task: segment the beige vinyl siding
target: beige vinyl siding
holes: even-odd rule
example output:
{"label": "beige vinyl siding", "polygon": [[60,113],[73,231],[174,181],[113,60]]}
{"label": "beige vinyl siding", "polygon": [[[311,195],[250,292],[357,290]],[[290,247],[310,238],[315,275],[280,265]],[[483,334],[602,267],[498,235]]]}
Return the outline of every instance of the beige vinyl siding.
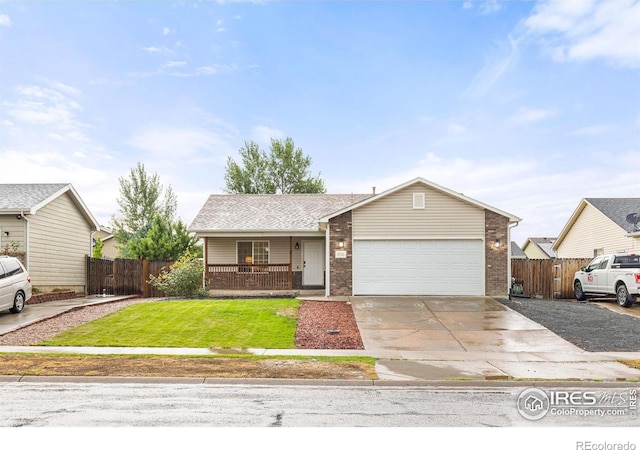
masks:
{"label": "beige vinyl siding", "polygon": [[71,198],[70,194],[66,193],[51,202],[39,210],[32,216],[28,216],[29,222],[29,270],[35,287],[64,287],[73,288],[79,292],[84,291],[85,279],[85,256],[91,252],[91,227]]}
{"label": "beige vinyl siding", "polygon": [[[289,263],[289,245],[290,241],[289,237],[258,237],[254,238],[250,237],[243,238],[233,237],[223,237],[211,238],[207,238],[207,259],[209,264],[236,264],[237,251],[236,244],[239,241],[268,241],[270,252],[270,263]],[[316,240],[324,241],[323,239],[298,237],[294,237],[292,243],[293,247],[297,241],[300,245],[299,249],[292,248],[292,255],[293,271],[302,271],[302,246],[303,241]]]}
{"label": "beige vinyl siding", "polygon": [[[484,238],[484,210],[438,191],[429,188],[421,184],[414,184],[368,204],[353,211],[353,239],[408,238],[422,239],[429,238]],[[425,209],[414,209],[413,193],[425,193]]]}
{"label": "beige vinyl siding", "polygon": [[549,257],[546,253],[533,243],[529,243],[523,250],[529,259],[549,259]]}
{"label": "beige vinyl siding", "polygon": [[558,247],[556,253],[558,258],[589,258],[594,256],[594,249],[603,249],[604,253],[609,253],[639,250],[638,241],[626,236],[626,232],[591,205],[587,204],[578,217]]}
{"label": "beige vinyl siding", "polygon": [[[0,216],[0,252],[4,251],[4,250],[8,244],[10,251],[12,242],[18,242],[18,252],[26,252],[25,237],[25,220],[16,220],[16,214],[9,215]],[[9,236],[5,236],[5,232],[9,232]]]}

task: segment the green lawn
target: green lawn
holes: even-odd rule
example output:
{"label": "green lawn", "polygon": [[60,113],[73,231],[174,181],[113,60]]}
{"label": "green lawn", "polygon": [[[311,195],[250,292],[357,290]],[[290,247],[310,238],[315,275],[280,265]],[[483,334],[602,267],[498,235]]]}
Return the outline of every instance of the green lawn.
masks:
{"label": "green lawn", "polygon": [[187,300],[152,302],[133,305],[115,313],[69,330],[39,344],[50,346],[102,346],[125,347],[180,347],[203,348],[295,348],[294,341],[297,322],[297,312],[300,301],[296,299],[260,299],[256,300]]}

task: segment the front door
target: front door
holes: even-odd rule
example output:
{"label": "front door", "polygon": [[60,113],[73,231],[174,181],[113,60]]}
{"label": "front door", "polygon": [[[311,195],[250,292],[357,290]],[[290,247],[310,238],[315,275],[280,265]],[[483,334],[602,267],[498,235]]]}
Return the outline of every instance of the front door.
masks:
{"label": "front door", "polygon": [[323,251],[324,241],[307,241],[303,243],[303,285],[308,286],[320,286],[324,285],[323,256]]}

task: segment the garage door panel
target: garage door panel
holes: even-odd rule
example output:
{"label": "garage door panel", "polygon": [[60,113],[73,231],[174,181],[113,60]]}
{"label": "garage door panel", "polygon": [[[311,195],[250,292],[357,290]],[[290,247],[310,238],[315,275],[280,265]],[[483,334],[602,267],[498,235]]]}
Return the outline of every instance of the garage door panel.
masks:
{"label": "garage door panel", "polygon": [[484,295],[484,263],[483,242],[479,240],[401,240],[395,241],[373,240],[355,240],[354,244],[353,263],[353,287],[354,295]]}

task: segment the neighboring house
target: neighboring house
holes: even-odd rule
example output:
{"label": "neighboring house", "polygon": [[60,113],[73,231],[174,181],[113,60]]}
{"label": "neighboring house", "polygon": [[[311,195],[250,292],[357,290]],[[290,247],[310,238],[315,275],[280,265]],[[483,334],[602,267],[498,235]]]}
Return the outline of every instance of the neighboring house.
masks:
{"label": "neighboring house", "polygon": [[24,262],[30,274],[33,286],[46,292],[55,288],[70,289],[83,294],[85,287],[85,256],[92,254],[92,234],[100,228],[95,219],[71,184],[0,184],[0,248],[4,249],[8,248],[18,254]]}
{"label": "neighboring house", "polygon": [[637,225],[640,220],[640,198],[583,198],[552,246],[558,258],[590,258],[601,254],[619,252],[640,251],[640,230]]}
{"label": "neighboring house", "polygon": [[511,242],[511,259],[527,259],[527,256],[523,250],[518,246],[516,242],[512,241]]}
{"label": "neighboring house", "polygon": [[552,247],[556,239],[557,238],[535,238],[529,237],[522,247],[523,251],[529,259],[552,259],[556,257],[555,253],[552,249]]}
{"label": "neighboring house", "polygon": [[288,289],[324,288],[327,296],[376,295],[507,295],[510,275],[510,229],[522,219],[420,178],[418,178],[377,195],[294,194],[290,195],[211,195],[188,229],[204,241],[204,257],[209,289]]}
{"label": "neighboring house", "polygon": [[100,238],[104,245],[102,252],[103,254],[103,258],[114,259],[119,257],[119,251],[115,241],[114,237],[110,228],[104,226],[100,226],[100,229],[94,234],[94,238]]}

